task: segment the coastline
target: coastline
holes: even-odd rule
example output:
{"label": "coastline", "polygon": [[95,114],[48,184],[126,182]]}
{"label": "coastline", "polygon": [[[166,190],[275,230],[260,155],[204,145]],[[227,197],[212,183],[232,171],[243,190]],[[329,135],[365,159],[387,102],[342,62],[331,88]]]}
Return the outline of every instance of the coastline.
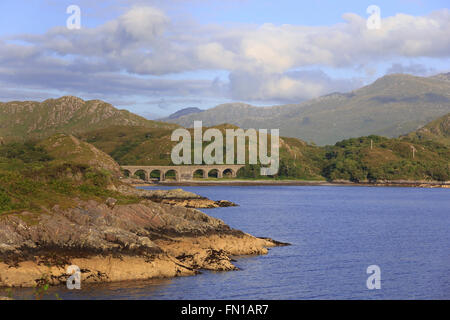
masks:
{"label": "coastline", "polygon": [[264,255],[268,253],[268,248],[281,245],[276,241],[253,237],[248,234],[219,234],[184,237],[183,236],[155,240],[154,244],[162,251],[151,254],[145,253],[102,253],[94,254],[87,252],[79,251],[68,256],[66,253],[51,251],[46,254],[41,254],[33,259],[29,259],[12,264],[10,263],[0,262],[0,287],[38,287],[46,285],[65,285],[69,275],[65,272],[70,265],[77,265],[81,271],[81,283],[115,282],[179,277],[201,274],[201,270],[222,271],[228,271],[239,270],[232,263],[232,257],[248,255]]}
{"label": "coastline", "polygon": [[399,180],[376,182],[356,182],[340,180],[342,181],[331,181],[297,180],[247,180],[232,179],[228,180],[202,180],[180,181],[168,181],[153,183],[137,183],[132,186],[138,187],[153,186],[151,187],[164,186],[224,186],[222,185],[231,186],[354,186],[377,187],[408,187],[431,188],[450,188],[450,181],[443,182],[439,181],[421,181]]}
{"label": "coastline", "polygon": [[[289,245],[269,238],[259,238],[238,230],[231,228],[221,220],[211,217],[200,211],[189,207],[193,202],[186,200],[199,200],[199,205],[204,205],[204,201],[213,201],[192,193],[178,190],[159,190],[155,192],[142,191],[123,185],[120,191],[124,193],[140,194],[142,200],[138,203],[118,205],[111,197],[103,203],[93,200],[74,199],[75,206],[65,210],[56,205],[46,213],[39,216],[39,222],[30,223],[15,215],[9,215],[0,220],[0,287],[42,287],[48,285],[65,285],[69,275],[65,272],[70,265],[77,265],[81,271],[81,283],[111,282],[196,275],[202,270],[223,271],[237,270],[232,261],[233,256],[267,254],[269,247]],[[170,204],[148,200],[156,195],[161,199],[171,200]]]}
{"label": "coastline", "polygon": [[[0,223],[0,287],[38,287],[44,285],[64,285],[69,276],[66,272],[68,266],[77,265],[82,271],[82,281],[86,283],[123,281],[196,275],[202,270],[225,271],[238,269],[232,263],[232,256],[267,254],[269,247],[289,245],[272,239],[255,237],[239,230],[232,229],[221,220],[212,217],[192,207],[207,208],[217,206],[222,200],[215,201],[181,189],[165,190],[140,190],[128,185],[121,185],[117,189],[120,193],[139,196],[142,200],[138,203],[118,205],[114,199],[109,198],[103,203],[92,200],[85,201],[74,198],[75,207],[67,209],[63,209],[56,206],[40,216],[39,222],[31,224],[19,217],[12,215],[4,217]],[[218,181],[169,182],[149,185],[155,186],[206,185],[233,185],[237,186],[260,185],[349,186],[370,186],[449,187],[450,185],[434,182],[412,181],[391,181],[381,184],[366,183],[284,180],[222,180]],[[23,211],[22,216],[28,215]]]}

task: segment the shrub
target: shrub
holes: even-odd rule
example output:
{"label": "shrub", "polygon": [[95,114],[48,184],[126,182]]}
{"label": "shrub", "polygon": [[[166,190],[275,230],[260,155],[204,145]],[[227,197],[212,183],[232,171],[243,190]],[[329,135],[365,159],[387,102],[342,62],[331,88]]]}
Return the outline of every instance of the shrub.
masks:
{"label": "shrub", "polygon": [[52,157],[41,147],[36,146],[36,142],[27,142],[23,143],[14,143],[8,144],[4,146],[0,146],[0,156],[9,159],[19,159],[25,163],[40,162],[46,162],[52,160]]}
{"label": "shrub", "polygon": [[12,201],[10,197],[4,192],[1,189],[0,191],[0,212],[7,211],[12,209]]}

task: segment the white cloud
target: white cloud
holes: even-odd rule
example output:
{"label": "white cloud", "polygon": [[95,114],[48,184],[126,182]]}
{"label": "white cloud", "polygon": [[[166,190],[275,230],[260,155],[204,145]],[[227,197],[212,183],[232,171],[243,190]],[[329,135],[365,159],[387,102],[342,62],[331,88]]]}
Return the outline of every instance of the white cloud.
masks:
{"label": "white cloud", "polygon": [[[106,95],[110,89],[111,94],[136,94],[147,95],[149,91],[156,94],[161,92],[177,94],[222,95],[236,99],[291,101],[306,99],[333,91],[351,89],[361,83],[360,79],[352,80],[332,79],[323,75],[310,74],[306,77],[292,71],[300,69],[317,69],[321,66],[332,68],[368,69],[376,63],[395,58],[402,59],[419,57],[450,58],[450,11],[445,9],[423,16],[397,15],[382,19],[380,30],[367,30],[365,18],[352,13],[343,14],[343,23],[327,26],[313,26],[264,24],[260,26],[242,24],[237,26],[203,25],[192,22],[173,21],[163,12],[156,8],[139,4],[115,19],[97,27],[71,31],[62,27],[54,28],[42,35],[16,35],[14,40],[27,41],[28,45],[0,43],[0,81],[7,85],[22,85],[41,88],[46,86],[50,89],[60,88],[68,91],[85,92],[100,91]],[[230,73],[229,91],[223,90],[224,84],[214,85],[207,81],[200,81],[187,78],[181,81],[158,80],[158,76],[205,70],[224,70]],[[142,75],[156,77],[143,80]]]}
{"label": "white cloud", "polygon": [[307,71],[297,71],[282,73],[248,72],[234,72],[230,74],[230,90],[231,96],[235,99],[240,99],[256,101],[262,101],[270,99],[275,101],[294,102],[309,99],[332,92],[339,91],[344,92],[352,90],[358,87],[362,86],[363,82],[359,79],[344,80],[340,79],[332,79],[323,72],[319,70],[309,70]]}
{"label": "white cloud", "polygon": [[169,22],[169,20],[163,12],[155,8],[142,6],[135,6],[119,18],[119,23],[128,34],[138,41],[152,39],[161,35]]}

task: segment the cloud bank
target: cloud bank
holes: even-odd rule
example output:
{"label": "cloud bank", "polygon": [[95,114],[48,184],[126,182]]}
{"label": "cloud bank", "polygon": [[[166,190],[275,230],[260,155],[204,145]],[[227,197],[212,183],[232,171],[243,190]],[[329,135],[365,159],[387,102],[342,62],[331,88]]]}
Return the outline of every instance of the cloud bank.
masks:
{"label": "cloud bank", "polygon": [[[297,102],[334,91],[347,91],[362,86],[363,77],[343,78],[331,77],[322,71],[323,68],[356,70],[394,59],[427,58],[450,59],[450,10],[443,9],[424,16],[414,16],[400,14],[382,19],[380,30],[369,30],[366,26],[366,18],[352,13],[343,14],[343,23],[325,26],[280,25],[268,24],[258,25],[244,24],[228,26],[222,25],[206,25],[190,21],[175,21],[158,8],[140,5],[131,8],[115,19],[93,28],[70,30],[64,27],[55,27],[42,34],[13,35],[0,40],[0,98],[9,96],[19,88],[43,92],[54,90],[89,96],[110,97],[142,96],[150,98],[168,97],[217,97],[245,101]],[[388,72],[411,72],[419,74],[427,74],[427,68],[416,64],[392,64]],[[226,72],[229,77],[197,77],[196,73]]]}

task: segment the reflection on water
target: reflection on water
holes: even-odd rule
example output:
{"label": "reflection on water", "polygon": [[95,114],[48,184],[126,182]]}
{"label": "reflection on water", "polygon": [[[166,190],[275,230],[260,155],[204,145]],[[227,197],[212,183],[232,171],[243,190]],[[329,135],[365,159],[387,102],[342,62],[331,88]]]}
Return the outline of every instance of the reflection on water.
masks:
{"label": "reflection on water", "polygon": [[[117,299],[147,299],[163,289],[172,283],[172,279],[150,279],[152,280],[130,281],[126,281],[110,283],[86,284],[82,284],[81,290],[70,290],[63,286],[50,287],[42,298],[44,300],[60,298],[64,300],[77,299],[88,299],[86,300],[103,299],[109,296],[113,296]],[[30,299],[35,298],[36,289],[32,288],[23,288],[19,289],[12,289],[11,293],[14,299]],[[5,289],[3,295],[7,296],[10,291]],[[0,289],[0,295],[2,292]]]}

